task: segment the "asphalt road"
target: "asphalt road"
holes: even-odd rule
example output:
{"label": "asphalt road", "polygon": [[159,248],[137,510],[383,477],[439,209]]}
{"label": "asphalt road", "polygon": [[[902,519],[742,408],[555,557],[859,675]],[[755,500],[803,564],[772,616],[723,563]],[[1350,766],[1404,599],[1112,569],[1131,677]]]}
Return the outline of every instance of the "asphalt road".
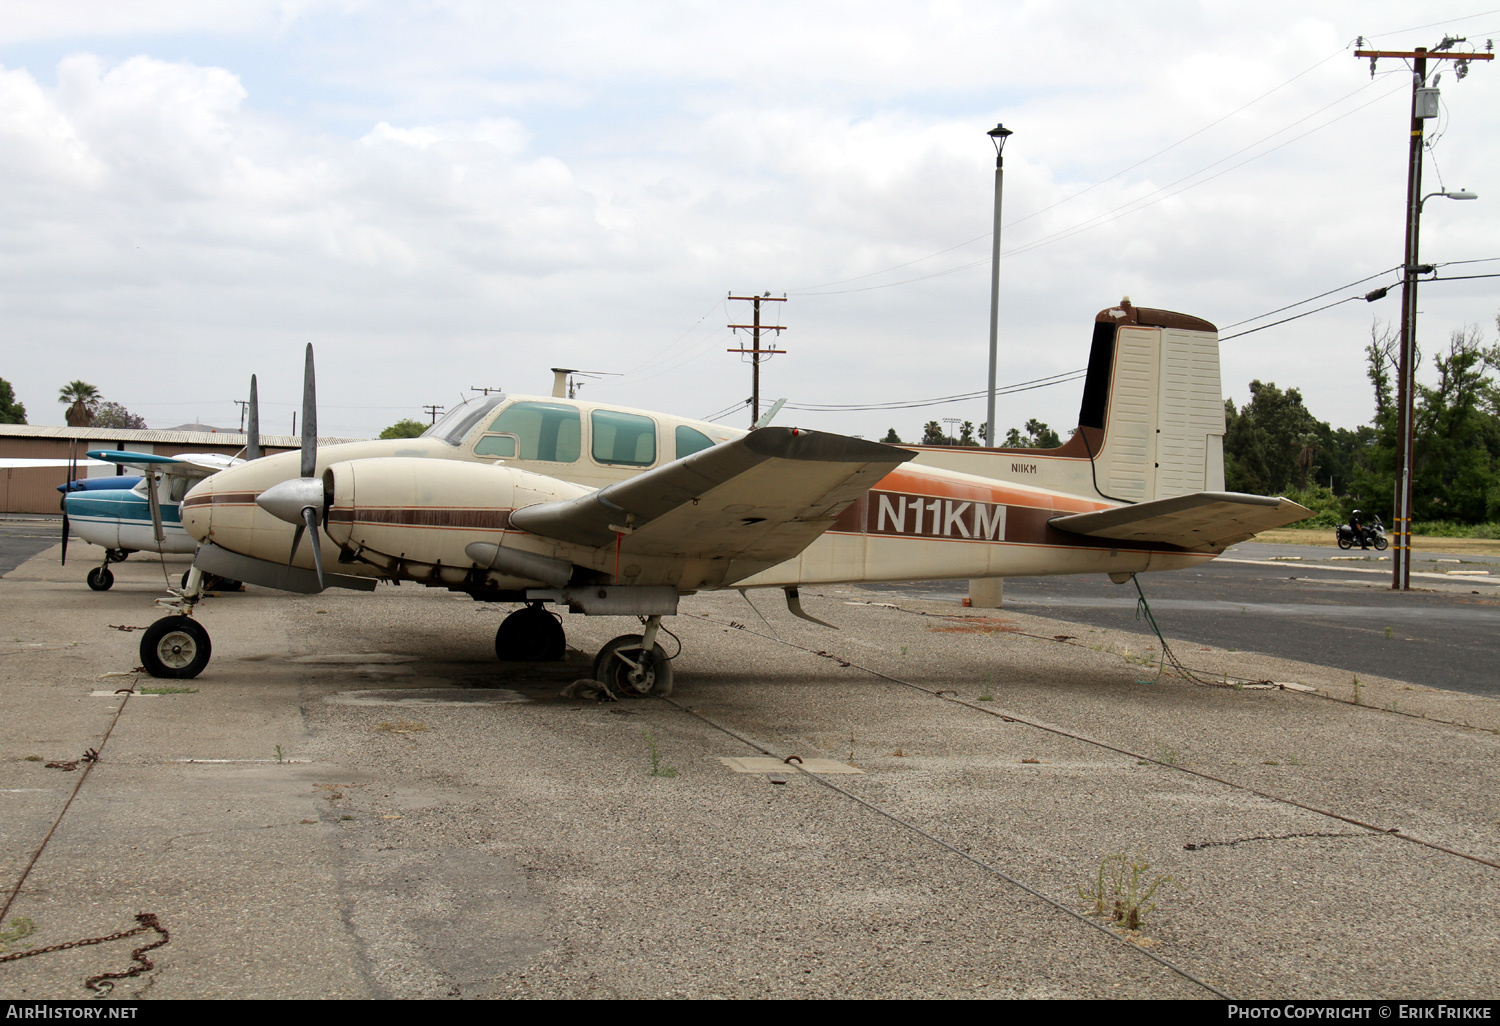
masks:
{"label": "asphalt road", "polygon": [[38,523],[34,521],[20,521],[0,520],[0,575],[8,573],[30,558],[58,541],[60,521],[54,523]]}
{"label": "asphalt road", "polygon": [[[1496,557],[1437,555],[1415,561],[1412,592],[1390,591],[1390,562],[1379,553],[1246,543],[1197,570],[1141,575],[1141,584],[1156,621],[1167,638],[1265,654],[1485,696],[1500,696],[1500,674],[1495,673],[1500,649],[1500,589],[1491,583],[1448,577],[1441,568],[1472,570],[1492,567],[1500,578]],[[1150,629],[1137,615],[1138,596],[1133,584],[1115,585],[1102,575],[1008,579],[1004,591],[1005,608],[1110,629],[1141,631]],[[933,581],[909,584],[864,586],[876,591],[955,600],[966,593],[967,582]],[[1178,651],[1177,655],[1191,666],[1190,652]]]}

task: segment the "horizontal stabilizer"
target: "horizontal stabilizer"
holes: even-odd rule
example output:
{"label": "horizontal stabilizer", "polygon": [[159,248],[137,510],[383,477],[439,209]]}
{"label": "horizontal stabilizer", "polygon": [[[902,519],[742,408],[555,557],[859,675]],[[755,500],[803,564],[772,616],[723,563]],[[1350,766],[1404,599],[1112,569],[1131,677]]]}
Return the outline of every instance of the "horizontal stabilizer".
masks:
{"label": "horizontal stabilizer", "polygon": [[530,533],[592,548],[615,544],[619,534],[622,552],[673,557],[748,559],[771,565],[797,555],[832,525],[835,518],[891,471],[914,457],[914,452],[876,442],[799,429],[767,427],[581,497],[522,508],[511,514],[510,524]]}
{"label": "horizontal stabilizer", "polygon": [[1122,541],[1166,543],[1192,549],[1221,549],[1265,531],[1307,519],[1313,515],[1310,510],[1285,498],[1226,492],[1200,492],[1170,498],[1055,518],[1049,522],[1051,527],[1076,534]]}

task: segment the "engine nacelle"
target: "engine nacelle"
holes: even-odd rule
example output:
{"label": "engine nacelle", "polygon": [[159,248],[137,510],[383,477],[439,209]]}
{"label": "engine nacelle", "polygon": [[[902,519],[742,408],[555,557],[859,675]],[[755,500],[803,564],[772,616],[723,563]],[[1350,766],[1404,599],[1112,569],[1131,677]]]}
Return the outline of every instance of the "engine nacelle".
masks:
{"label": "engine nacelle", "polygon": [[519,507],[588,495],[592,489],[506,466],[414,458],[351,461],[332,465],[324,473],[325,492],[330,496],[324,532],[348,554],[387,569],[395,575],[458,584],[475,568],[500,575],[496,583],[546,581],[546,576],[509,576],[507,568],[531,565],[527,560],[476,560],[473,552],[492,554],[491,546],[535,555],[537,567],[556,563],[559,543],[512,529],[509,514]]}

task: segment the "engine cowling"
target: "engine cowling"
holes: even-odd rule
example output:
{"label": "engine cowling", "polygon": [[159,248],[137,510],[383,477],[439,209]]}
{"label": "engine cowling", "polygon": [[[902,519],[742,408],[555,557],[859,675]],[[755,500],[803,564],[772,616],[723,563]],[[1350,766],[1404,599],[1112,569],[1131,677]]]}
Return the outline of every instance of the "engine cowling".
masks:
{"label": "engine cowling", "polygon": [[[558,543],[512,529],[509,516],[516,508],[588,494],[592,489],[508,466],[413,458],[387,458],[338,463],[324,471],[324,489],[330,497],[324,530],[345,552],[388,569],[397,575],[422,579],[436,576],[455,584],[476,568],[507,576],[506,569],[569,562],[557,558]],[[478,559],[503,547],[538,557],[538,561]],[[541,574],[510,579],[548,582]]]}

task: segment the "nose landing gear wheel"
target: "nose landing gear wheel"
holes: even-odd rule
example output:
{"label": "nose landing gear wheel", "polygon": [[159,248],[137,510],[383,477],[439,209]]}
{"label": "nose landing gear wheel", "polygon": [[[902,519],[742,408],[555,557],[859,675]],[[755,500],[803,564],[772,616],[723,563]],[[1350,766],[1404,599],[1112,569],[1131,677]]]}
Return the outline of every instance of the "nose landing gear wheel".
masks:
{"label": "nose landing gear wheel", "polygon": [[195,678],[207,665],[211,656],[211,643],[207,631],[196,621],[189,617],[180,615],[162,618],[151,625],[142,637],[139,653],[143,664],[149,674],[158,678],[181,679]]}
{"label": "nose landing gear wheel", "polygon": [[113,573],[106,567],[97,567],[88,572],[85,580],[91,589],[97,591],[105,591],[110,589],[114,582]]}
{"label": "nose landing gear wheel", "polygon": [[625,635],[614,639],[603,647],[596,657],[592,676],[616,694],[626,697],[637,698],[653,695],[664,697],[671,694],[673,683],[673,673],[671,664],[660,645],[653,645],[650,650],[643,648],[643,637],[639,635]]}
{"label": "nose landing gear wheel", "polygon": [[537,662],[563,660],[566,652],[565,632],[558,618],[541,605],[525,606],[508,615],[497,629],[495,644],[496,656],[503,661]]}

